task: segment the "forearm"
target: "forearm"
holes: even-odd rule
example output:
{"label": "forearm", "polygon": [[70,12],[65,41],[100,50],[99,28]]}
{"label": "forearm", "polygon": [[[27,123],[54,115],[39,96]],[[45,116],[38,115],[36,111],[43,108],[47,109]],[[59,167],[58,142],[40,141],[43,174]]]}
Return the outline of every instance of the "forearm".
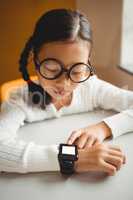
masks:
{"label": "forearm", "polygon": [[102,120],[108,125],[108,126],[111,130],[113,138],[115,138],[119,136],[129,132],[133,132],[133,118],[132,116],[127,114],[123,112],[124,113],[119,113],[113,116],[108,117]]}
{"label": "forearm", "polygon": [[35,144],[31,142],[30,143],[26,143],[23,141],[10,140],[6,141],[0,142],[0,163],[1,163],[0,167],[0,171],[11,172],[26,173],[33,172],[52,171],[59,171],[58,161],[57,157],[58,151],[57,145],[44,146]]}

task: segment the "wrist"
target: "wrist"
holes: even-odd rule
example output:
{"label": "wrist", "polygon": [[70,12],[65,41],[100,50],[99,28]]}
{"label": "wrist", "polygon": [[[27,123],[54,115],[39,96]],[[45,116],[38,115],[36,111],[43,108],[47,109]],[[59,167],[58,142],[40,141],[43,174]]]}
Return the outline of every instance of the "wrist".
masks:
{"label": "wrist", "polygon": [[[82,172],[83,169],[86,161],[86,150],[84,149],[78,149],[78,159],[79,160],[75,161],[74,166],[75,173],[76,171],[78,173],[79,171],[79,173]],[[88,154],[87,152],[87,156],[88,158]],[[88,150],[87,151],[88,153]]]}
{"label": "wrist", "polygon": [[78,149],[78,160],[76,160],[74,164],[74,168],[75,172],[79,172],[79,166],[81,155],[81,151],[83,150]]}
{"label": "wrist", "polygon": [[102,120],[101,124],[103,131],[105,139],[111,136],[112,134],[112,132],[109,126],[103,121]]}

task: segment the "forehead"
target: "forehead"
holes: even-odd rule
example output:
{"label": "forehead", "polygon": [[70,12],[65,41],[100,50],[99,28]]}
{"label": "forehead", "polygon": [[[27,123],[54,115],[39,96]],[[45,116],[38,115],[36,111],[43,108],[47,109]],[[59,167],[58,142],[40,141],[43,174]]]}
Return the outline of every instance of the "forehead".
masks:
{"label": "forehead", "polygon": [[50,57],[58,59],[62,61],[66,64],[69,64],[77,62],[87,62],[88,60],[89,52],[90,54],[91,44],[87,41],[85,41],[81,40],[83,41],[69,42],[54,42],[48,43],[43,45],[38,55],[39,60],[41,61],[46,58]]}

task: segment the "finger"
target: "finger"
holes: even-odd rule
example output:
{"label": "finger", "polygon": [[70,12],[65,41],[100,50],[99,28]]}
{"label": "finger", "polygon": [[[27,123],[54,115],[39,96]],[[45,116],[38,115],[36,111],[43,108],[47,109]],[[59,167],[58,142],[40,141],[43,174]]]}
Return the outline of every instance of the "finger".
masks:
{"label": "finger", "polygon": [[96,141],[92,144],[94,145],[98,145],[102,143],[102,142],[98,140],[94,140]]}
{"label": "finger", "polygon": [[109,152],[110,155],[119,157],[120,158],[123,160],[123,165],[126,161],[126,158],[124,154],[121,152],[114,150],[110,149]]}
{"label": "finger", "polygon": [[95,138],[91,137],[89,137],[86,143],[84,148],[89,148],[94,144],[95,140]]}
{"label": "finger", "polygon": [[109,148],[113,150],[115,150],[121,152],[122,152],[122,150],[119,146],[113,145],[109,145]]}
{"label": "finger", "polygon": [[102,167],[104,172],[106,172],[110,175],[112,176],[113,175],[116,173],[116,167],[104,161],[103,162],[103,166]]}
{"label": "finger", "polygon": [[87,135],[84,134],[82,135],[78,138],[77,144],[79,148],[84,148],[85,145],[87,140]]}
{"label": "finger", "polygon": [[69,138],[68,137],[67,144],[73,144],[74,141],[79,137],[81,137],[79,136],[83,133],[82,132],[81,130],[76,130],[78,131],[73,131]]}
{"label": "finger", "polygon": [[126,161],[126,158],[122,150],[119,146],[112,146],[114,147],[110,147],[110,149],[114,150],[123,154],[124,158],[123,162],[125,165]]}
{"label": "finger", "polygon": [[78,146],[78,142],[79,138],[78,138],[72,143]]}
{"label": "finger", "polygon": [[106,157],[105,160],[106,161],[110,163],[115,166],[116,166],[117,170],[120,170],[121,166],[123,162],[123,159],[119,158],[121,157],[113,156],[110,155]]}

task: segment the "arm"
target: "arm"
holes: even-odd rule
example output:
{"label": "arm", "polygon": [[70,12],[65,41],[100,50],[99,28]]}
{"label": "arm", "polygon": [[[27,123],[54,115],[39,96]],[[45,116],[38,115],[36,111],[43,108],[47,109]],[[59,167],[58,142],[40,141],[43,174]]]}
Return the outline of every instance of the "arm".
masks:
{"label": "arm", "polygon": [[94,88],[93,97],[95,107],[100,107],[104,109],[111,109],[116,111],[119,112],[119,113],[107,118],[103,119],[103,120],[111,130],[112,131],[112,135],[114,138],[123,134],[129,132],[133,131],[133,93],[132,91],[128,91],[117,87],[109,83],[99,79],[97,77],[93,79],[93,82],[92,87]]}
{"label": "arm", "polygon": [[38,145],[32,142],[28,143],[25,142],[21,140],[18,141],[16,135],[17,137],[17,131],[26,118],[26,113],[24,109],[16,104],[10,101],[6,102],[4,102],[1,107],[0,120],[0,171],[15,172],[24,173],[42,171],[58,171],[59,169],[57,157],[58,150],[56,145],[45,146],[43,145]]}

